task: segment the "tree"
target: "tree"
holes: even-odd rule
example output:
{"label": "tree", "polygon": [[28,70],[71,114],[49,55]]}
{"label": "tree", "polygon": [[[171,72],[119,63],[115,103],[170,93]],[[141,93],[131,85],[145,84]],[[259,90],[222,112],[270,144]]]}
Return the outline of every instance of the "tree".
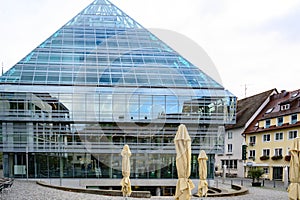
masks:
{"label": "tree", "polygon": [[[248,170],[248,175],[251,179],[252,177],[252,183],[253,187],[255,185],[260,185],[258,186],[262,185],[260,183],[260,178],[264,173],[263,169],[259,168],[250,168],[249,172]],[[258,183],[260,184],[255,184]]]}

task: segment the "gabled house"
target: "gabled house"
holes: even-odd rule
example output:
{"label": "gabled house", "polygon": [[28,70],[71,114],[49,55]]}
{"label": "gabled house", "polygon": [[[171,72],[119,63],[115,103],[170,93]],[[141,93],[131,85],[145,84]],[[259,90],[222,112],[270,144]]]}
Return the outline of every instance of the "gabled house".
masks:
{"label": "gabled house", "polygon": [[286,167],[289,168],[289,159],[290,161],[289,149],[292,143],[293,139],[299,136],[300,126],[300,90],[296,90],[291,92],[283,91],[278,94],[274,94],[267,105],[247,128],[244,132],[246,144],[248,145],[247,150],[247,160],[245,165],[247,170],[253,167],[261,168],[265,171],[264,177],[271,180],[275,179],[280,180],[284,180],[285,173],[284,172]]}
{"label": "gabled house", "polygon": [[244,162],[242,159],[242,146],[245,142],[244,138],[242,134],[249,125],[260,112],[268,103],[271,96],[278,93],[276,89],[272,89],[243,99],[237,101],[237,109],[236,124],[229,125],[225,126],[225,133],[224,144],[225,149],[223,154],[216,154],[216,164],[215,162],[216,169],[216,175],[220,175],[223,171],[223,166],[226,165],[226,175],[231,176],[244,177]]}

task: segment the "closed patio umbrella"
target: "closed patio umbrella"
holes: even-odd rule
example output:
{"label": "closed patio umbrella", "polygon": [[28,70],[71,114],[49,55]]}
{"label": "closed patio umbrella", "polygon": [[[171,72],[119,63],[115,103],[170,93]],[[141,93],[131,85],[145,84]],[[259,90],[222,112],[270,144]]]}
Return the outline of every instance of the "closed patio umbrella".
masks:
{"label": "closed patio umbrella", "polygon": [[121,191],[122,191],[124,197],[126,197],[130,196],[131,192],[132,192],[131,187],[130,178],[129,180],[130,172],[130,160],[131,152],[129,147],[126,143],[126,146],[125,144],[121,153],[122,157],[122,172],[123,178],[120,183],[122,187]]}
{"label": "closed patio umbrella", "polygon": [[288,196],[290,200],[299,200],[300,198],[300,172],[299,174],[300,168],[299,164],[300,156],[300,138],[295,138],[290,149],[291,156],[290,165],[290,171],[289,176],[290,180],[290,184],[287,190],[288,192]]}
{"label": "closed patio umbrella", "polygon": [[191,197],[191,191],[194,187],[193,183],[189,178],[191,170],[191,139],[188,133],[187,129],[185,125],[181,124],[178,128],[174,141],[176,150],[176,166],[178,175],[178,179],[176,187],[175,198],[177,200],[189,200]]}
{"label": "closed patio umbrella", "polygon": [[198,195],[199,197],[203,197],[207,195],[208,188],[208,184],[206,180],[207,176],[207,165],[206,161],[208,160],[207,156],[204,150],[201,150],[199,156],[198,155],[199,171],[199,177],[200,179],[198,187]]}

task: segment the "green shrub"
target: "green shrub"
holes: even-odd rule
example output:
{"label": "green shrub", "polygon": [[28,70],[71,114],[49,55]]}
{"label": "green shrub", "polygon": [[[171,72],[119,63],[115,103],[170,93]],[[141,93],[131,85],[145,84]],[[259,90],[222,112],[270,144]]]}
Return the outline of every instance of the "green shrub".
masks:
{"label": "green shrub", "polygon": [[250,168],[248,172],[248,175],[251,179],[252,177],[253,182],[255,182],[255,179],[258,183],[260,178],[264,173],[263,169],[259,168]]}

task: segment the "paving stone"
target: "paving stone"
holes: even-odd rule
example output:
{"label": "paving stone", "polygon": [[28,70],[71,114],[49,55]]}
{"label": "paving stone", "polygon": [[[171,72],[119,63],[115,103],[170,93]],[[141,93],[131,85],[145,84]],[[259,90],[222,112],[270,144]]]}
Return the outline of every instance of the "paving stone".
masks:
{"label": "paving stone", "polygon": [[[100,200],[124,200],[124,197],[117,197],[105,196],[89,194],[78,193],[63,191],[37,185],[35,181],[15,180],[13,185],[10,191],[7,191],[2,194],[2,199],[9,200]],[[284,200],[288,199],[288,193],[284,189],[268,187],[249,187],[245,185],[249,190],[249,194],[244,195],[240,196],[220,197],[210,197],[200,198],[192,197],[192,199],[214,200],[218,199],[241,200],[272,200]],[[138,199],[140,200],[174,200],[174,197],[156,197],[154,196],[149,199]],[[129,198],[128,199],[136,199],[138,198]]]}

